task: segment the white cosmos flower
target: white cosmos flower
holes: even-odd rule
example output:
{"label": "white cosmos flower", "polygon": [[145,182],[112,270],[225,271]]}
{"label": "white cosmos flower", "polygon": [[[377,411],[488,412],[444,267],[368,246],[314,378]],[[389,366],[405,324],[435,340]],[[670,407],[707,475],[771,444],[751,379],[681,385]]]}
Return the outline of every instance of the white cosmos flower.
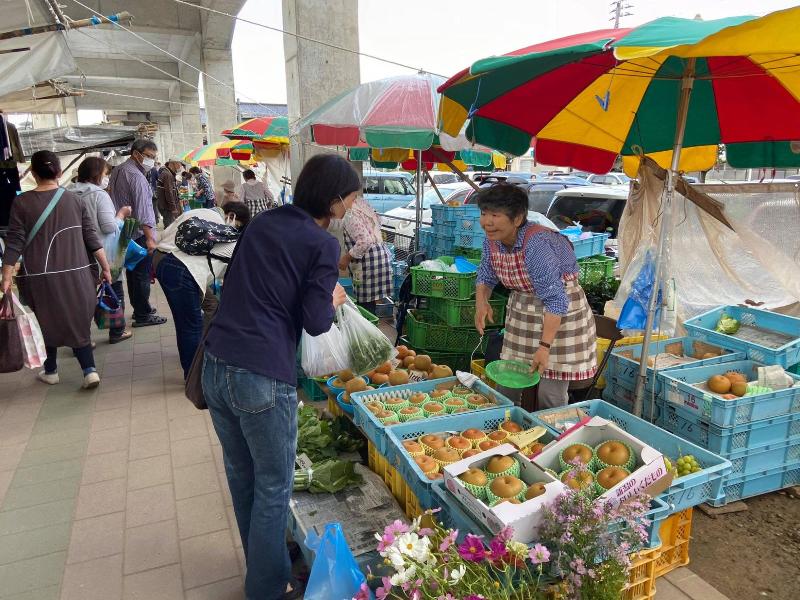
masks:
{"label": "white cosmos flower", "polygon": [[419,537],[416,533],[410,532],[399,535],[393,547],[402,554],[412,557],[416,561],[422,563],[426,562],[430,556],[430,539],[426,537]]}
{"label": "white cosmos flower", "polygon": [[457,568],[453,570],[450,574],[450,582],[454,585],[458,583],[462,579],[466,573],[466,567],[462,564]]}
{"label": "white cosmos flower", "polygon": [[395,574],[390,577],[390,581],[393,586],[400,586],[405,583],[413,579],[416,573],[416,567],[412,565],[408,569],[399,568]]}

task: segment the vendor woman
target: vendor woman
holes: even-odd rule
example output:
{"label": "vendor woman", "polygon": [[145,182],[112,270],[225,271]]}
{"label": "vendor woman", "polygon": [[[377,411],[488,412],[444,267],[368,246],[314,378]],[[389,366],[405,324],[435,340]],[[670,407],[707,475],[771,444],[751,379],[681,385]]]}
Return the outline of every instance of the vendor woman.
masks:
{"label": "vendor woman", "polygon": [[496,284],[501,283],[512,292],[507,305],[504,342],[500,358],[521,361],[532,364],[532,371],[538,371],[542,377],[538,387],[539,408],[563,406],[568,403],[569,382],[593,378],[596,370],[596,334],[593,314],[578,280],[578,268],[574,251],[568,238],[544,226],[527,222],[528,198],[523,190],[514,185],[498,184],[481,192],[476,201],[481,211],[480,223],[486,234],[482,258],[477,278],[475,327],[483,334],[487,321],[491,323],[494,316],[488,301]]}

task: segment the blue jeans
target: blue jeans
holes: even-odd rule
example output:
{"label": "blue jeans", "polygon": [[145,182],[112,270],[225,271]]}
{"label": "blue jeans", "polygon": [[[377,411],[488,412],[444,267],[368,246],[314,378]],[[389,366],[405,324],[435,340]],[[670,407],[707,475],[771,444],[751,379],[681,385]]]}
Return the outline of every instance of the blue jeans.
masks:
{"label": "blue jeans", "polygon": [[171,254],[166,254],[157,265],[156,276],[161,286],[171,310],[175,326],[178,351],[185,378],[188,372],[203,333],[203,316],[201,306],[202,296],[198,285],[185,265]]}
{"label": "blue jeans", "polygon": [[203,361],[202,386],[215,429],[222,445],[226,473],[247,565],[245,587],[248,600],[276,600],[281,598],[291,577],[291,564],[287,549],[285,536],[290,499],[292,494],[297,431],[297,396],[294,386],[228,364],[206,352]]}

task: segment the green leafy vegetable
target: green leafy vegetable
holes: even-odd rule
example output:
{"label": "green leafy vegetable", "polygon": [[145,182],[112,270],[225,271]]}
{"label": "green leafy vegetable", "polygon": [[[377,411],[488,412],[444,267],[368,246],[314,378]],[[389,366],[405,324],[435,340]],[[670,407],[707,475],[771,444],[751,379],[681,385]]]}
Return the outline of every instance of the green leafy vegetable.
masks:
{"label": "green leafy vegetable", "polygon": [[363,478],[355,472],[353,462],[328,459],[312,465],[310,470],[303,469],[295,470],[293,491],[309,491],[313,493],[334,493],[363,484]]}
{"label": "green leafy vegetable", "polygon": [[304,406],[298,410],[298,421],[297,454],[305,453],[312,462],[335,457],[341,452],[354,452],[363,446],[363,437],[349,420],[343,417],[339,417],[332,421],[320,420],[316,409],[311,406]]}
{"label": "green leafy vegetable", "polygon": [[733,335],[737,333],[740,327],[740,322],[734,318],[730,317],[723,312],[716,326],[716,331],[729,335]]}

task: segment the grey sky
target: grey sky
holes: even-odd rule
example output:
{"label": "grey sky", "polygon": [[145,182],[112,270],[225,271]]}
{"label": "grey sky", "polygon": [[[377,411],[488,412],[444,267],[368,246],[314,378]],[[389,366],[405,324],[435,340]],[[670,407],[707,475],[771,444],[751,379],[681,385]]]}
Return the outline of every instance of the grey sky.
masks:
{"label": "grey sky", "polygon": [[[480,58],[506,52],[532,44],[580,32],[610,27],[610,2],[606,0],[509,0],[493,3],[486,0],[359,0],[360,50],[448,77]],[[233,41],[235,85],[239,99],[282,103],[286,101],[285,78],[282,34],[238,22]],[[698,13],[706,20],[745,14],[763,14],[797,5],[797,0],[628,0],[634,14],[623,19],[622,26],[632,27],[662,16],[695,17]],[[268,25],[282,27],[281,0],[248,0],[240,16]],[[368,58],[361,57],[361,81],[368,81],[412,71]],[[326,4],[320,0],[320,11]]]}

